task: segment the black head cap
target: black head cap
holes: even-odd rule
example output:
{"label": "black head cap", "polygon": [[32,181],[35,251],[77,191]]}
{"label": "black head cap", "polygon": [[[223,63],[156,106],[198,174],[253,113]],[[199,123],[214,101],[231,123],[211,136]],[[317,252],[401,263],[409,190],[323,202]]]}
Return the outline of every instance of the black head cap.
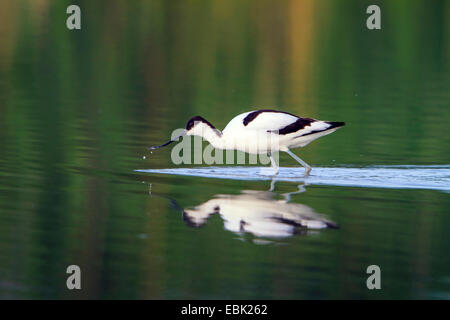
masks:
{"label": "black head cap", "polygon": [[200,116],[197,116],[190,118],[186,125],[186,130],[190,130],[197,122],[201,122],[206,124],[212,128],[215,128],[209,122]]}

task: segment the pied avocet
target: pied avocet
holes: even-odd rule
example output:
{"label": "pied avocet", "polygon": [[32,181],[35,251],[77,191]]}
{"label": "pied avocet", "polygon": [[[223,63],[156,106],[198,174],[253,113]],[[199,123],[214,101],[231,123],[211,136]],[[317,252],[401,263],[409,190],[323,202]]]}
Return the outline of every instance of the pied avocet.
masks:
{"label": "pied avocet", "polygon": [[318,120],[310,118],[302,118],[287,112],[265,109],[243,113],[235,117],[230,121],[222,132],[215,128],[210,122],[199,116],[192,117],[187,123],[186,127],[182,134],[175,138],[160,146],[150,147],[150,149],[155,149],[166,146],[175,141],[180,137],[186,135],[193,135],[200,136],[206,140],[216,148],[228,150],[238,150],[249,153],[258,154],[267,153],[270,158],[272,166],[275,170],[276,175],[278,172],[278,167],[272,155],[273,152],[282,151],[287,153],[298,162],[305,167],[305,176],[309,175],[311,167],[305,162],[289,150],[296,148],[303,147],[319,137],[329,134],[335,131],[340,127],[344,126],[346,122],[335,122]]}

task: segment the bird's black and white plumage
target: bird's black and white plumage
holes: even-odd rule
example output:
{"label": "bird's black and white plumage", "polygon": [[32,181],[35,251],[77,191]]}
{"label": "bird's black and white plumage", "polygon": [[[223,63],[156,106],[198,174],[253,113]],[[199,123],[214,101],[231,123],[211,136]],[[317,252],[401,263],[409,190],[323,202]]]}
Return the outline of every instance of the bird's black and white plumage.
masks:
{"label": "bird's black and white plumage", "polygon": [[[274,152],[281,151],[286,152],[306,168],[306,175],[310,173],[311,167],[290,151],[290,149],[303,147],[316,139],[333,132],[346,124],[343,122],[335,122],[318,120],[310,118],[304,118],[282,111],[266,109],[243,113],[235,117],[230,121],[222,132],[216,129],[213,125],[203,118],[199,116],[193,117],[188,121],[184,134],[201,136],[217,148],[229,150],[239,150],[245,152],[256,154],[266,153],[270,155]],[[271,161],[278,173],[278,168],[272,156]],[[169,144],[173,140],[161,146]]]}
{"label": "bird's black and white plumage", "polygon": [[253,131],[262,133],[273,134],[279,136],[280,142],[280,152],[286,149],[301,147],[322,136],[333,132],[338,128],[346,124],[343,122],[337,122],[323,121],[310,118],[302,118],[289,113],[275,110],[265,109],[261,110],[252,111],[238,115],[230,121],[223,131],[223,135],[232,134],[241,138],[245,137],[247,132]]}

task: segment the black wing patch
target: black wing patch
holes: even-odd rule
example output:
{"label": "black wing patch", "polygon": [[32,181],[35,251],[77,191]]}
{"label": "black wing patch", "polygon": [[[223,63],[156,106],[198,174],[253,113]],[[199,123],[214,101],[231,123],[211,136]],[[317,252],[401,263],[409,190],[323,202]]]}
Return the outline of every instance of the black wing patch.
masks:
{"label": "black wing patch", "polygon": [[[300,130],[301,130],[307,126],[310,126],[313,122],[317,121],[316,119],[306,118],[299,118],[297,121],[283,128],[278,131],[278,134],[283,135],[296,132]],[[314,130],[305,134],[304,134],[300,136],[305,136],[325,131],[335,128],[340,127],[345,125],[345,122],[325,122],[331,126],[321,130]],[[269,129],[269,132],[277,132],[275,131],[270,131]]]}
{"label": "black wing patch", "polygon": [[[306,227],[303,225],[293,220],[284,218],[282,217],[272,217],[272,220],[274,220],[281,223],[295,227]],[[339,229],[340,227],[335,223],[331,221],[322,220],[321,222],[325,224],[327,228],[335,229]]]}
{"label": "black wing patch", "polygon": [[345,125],[345,122],[325,122],[330,125],[330,126],[325,129],[319,130],[314,130],[308,133],[302,135],[300,136],[305,136],[321,132],[326,131],[331,129],[340,127]]}
{"label": "black wing patch", "polygon": [[246,126],[252,121],[259,115],[262,113],[266,112],[281,113],[287,114],[296,117],[298,117],[290,113],[282,111],[267,109],[263,109],[261,110],[253,111],[246,116],[243,121],[244,126]]}
{"label": "black wing patch", "polygon": [[[296,132],[310,125],[314,122],[319,120],[308,118],[301,118],[293,114],[287,112],[275,110],[267,109],[263,109],[261,110],[253,111],[246,116],[243,120],[244,127],[246,126],[252,121],[256,118],[262,113],[266,112],[281,113],[287,114],[298,118],[296,121],[285,127],[277,131],[275,130],[268,130],[268,132],[277,132],[281,135],[284,135]],[[315,130],[304,135],[308,135],[324,131],[338,127],[344,126],[346,122],[326,122],[331,125],[323,130]]]}
{"label": "black wing patch", "polygon": [[[317,121],[317,120],[309,118],[298,118],[296,121],[285,127],[278,130],[278,133],[278,134],[283,135],[284,135],[296,132],[306,127],[306,126],[310,126],[313,122]],[[277,132],[277,131],[273,130],[268,130],[268,132]]]}

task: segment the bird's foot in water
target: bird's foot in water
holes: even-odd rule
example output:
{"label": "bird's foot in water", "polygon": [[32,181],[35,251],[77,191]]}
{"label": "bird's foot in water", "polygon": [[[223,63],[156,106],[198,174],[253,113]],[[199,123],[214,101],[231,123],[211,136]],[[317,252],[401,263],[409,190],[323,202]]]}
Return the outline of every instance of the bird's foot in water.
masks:
{"label": "bird's foot in water", "polygon": [[311,167],[305,167],[305,170],[303,176],[304,178],[309,177],[310,173],[312,169]]}

